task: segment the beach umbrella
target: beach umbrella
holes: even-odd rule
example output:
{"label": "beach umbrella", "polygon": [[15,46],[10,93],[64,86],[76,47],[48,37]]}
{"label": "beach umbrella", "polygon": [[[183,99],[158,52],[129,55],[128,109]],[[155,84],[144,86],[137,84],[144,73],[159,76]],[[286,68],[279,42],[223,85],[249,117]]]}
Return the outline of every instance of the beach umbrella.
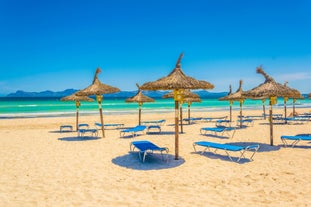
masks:
{"label": "beach umbrella", "polygon": [[307,96],[310,98],[311,98],[311,93]]}
{"label": "beach umbrella", "polygon": [[155,81],[151,82],[144,83],[141,87],[142,90],[173,90],[174,92],[175,108],[175,159],[177,160],[178,159],[179,141],[179,136],[178,127],[179,121],[178,110],[179,102],[183,101],[184,90],[187,89],[213,89],[214,85],[206,81],[200,81],[193,78],[185,75],[183,71],[181,69],[181,65],[180,63],[183,56],[183,52],[179,57],[178,59],[175,67],[169,75],[165,77],[159,79]]}
{"label": "beach umbrella", "polygon": [[[293,100],[293,111],[292,113],[294,117],[296,113],[295,110],[295,104],[297,99],[302,99],[304,98],[300,93],[298,90],[290,88],[291,92],[290,96],[284,97],[284,111],[285,123],[287,123],[287,119],[286,121],[287,115],[287,108],[286,104],[288,100],[288,98],[292,98]],[[287,86],[288,82],[289,81],[285,81],[284,85]]]}
{"label": "beach umbrella", "polygon": [[140,88],[138,84],[135,85],[138,87],[138,91],[136,95],[127,99],[126,98],[126,102],[137,102],[139,106],[139,125],[141,125],[141,109],[144,102],[154,102],[154,99],[151,98],[143,94],[141,89]]}
{"label": "beach umbrella", "polygon": [[244,96],[248,98],[256,98],[260,99],[269,98],[269,112],[270,132],[270,145],[273,146],[273,128],[272,111],[272,107],[277,101],[277,97],[288,97],[293,93],[292,89],[282,84],[276,82],[273,78],[266,74],[262,68],[262,66],[258,66],[256,70],[257,73],[262,74],[265,78],[265,82],[254,88],[248,91],[244,92]]}
{"label": "beach umbrella", "polygon": [[200,97],[196,98],[188,97],[190,98],[186,98],[185,97],[184,102],[186,102],[188,106],[188,123],[190,126],[190,116],[191,118],[190,112],[190,108],[192,103],[195,102],[201,102],[201,101]]}
{"label": "beach umbrella", "polygon": [[[235,93],[232,93],[226,96],[221,98],[221,100],[238,101],[239,101],[240,105],[240,127],[242,127],[242,106],[245,99],[246,98],[243,93],[242,85],[243,81],[241,79],[239,82],[239,87]],[[231,101],[230,104],[232,105]]]}
{"label": "beach umbrella", "polygon": [[[225,101],[229,101],[225,98],[228,96],[232,95],[232,87],[233,86],[229,85],[229,91],[227,95],[227,96],[219,98],[220,101],[227,100]],[[232,108],[233,100],[229,100],[230,106],[229,111],[230,109],[230,116],[229,117],[231,123],[232,121]]]}
{"label": "beach umbrella", "polygon": [[80,102],[83,101],[92,102],[95,100],[86,96],[77,96],[74,92],[74,94],[61,98],[61,101],[75,101],[76,105],[76,129],[78,132],[78,128],[79,112],[79,108],[81,104]]}
{"label": "beach umbrella", "polygon": [[101,69],[97,67],[92,84],[86,88],[77,92],[76,95],[88,96],[95,95],[96,95],[96,99],[98,103],[99,110],[102,127],[102,136],[105,137],[104,126],[103,116],[102,111],[102,105],[101,105],[103,98],[103,94],[107,94],[119,92],[120,90],[120,89],[101,83],[99,79],[98,80],[98,75],[101,71]]}
{"label": "beach umbrella", "polygon": [[[193,101],[194,102],[201,102],[200,96],[194,93],[189,90],[185,90],[184,93],[184,100],[180,102],[180,111],[181,129],[181,133],[183,133],[183,129],[182,106],[183,103],[187,103],[188,105],[188,124],[190,124],[190,107]],[[162,96],[162,98],[174,98],[174,93],[173,91],[169,93]]]}

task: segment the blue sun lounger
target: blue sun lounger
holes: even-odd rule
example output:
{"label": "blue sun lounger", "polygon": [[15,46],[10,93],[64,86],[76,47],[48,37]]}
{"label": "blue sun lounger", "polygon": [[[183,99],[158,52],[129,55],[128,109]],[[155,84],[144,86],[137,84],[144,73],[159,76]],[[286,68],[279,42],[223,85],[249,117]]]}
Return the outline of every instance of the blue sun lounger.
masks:
{"label": "blue sun lounger", "polygon": [[[200,129],[200,133],[203,135],[205,135],[209,132],[215,132],[213,133],[217,136],[219,136],[220,133],[222,137],[225,132],[229,135],[227,136],[232,137],[233,137],[235,133],[235,129],[237,128],[233,127],[229,127],[220,126],[216,127],[205,127]],[[230,136],[229,131],[233,131],[232,135]]]}
{"label": "blue sun lounger", "polygon": [[[116,129],[121,127],[125,125],[123,124],[114,123],[112,124],[104,124],[104,128],[106,129],[110,128],[111,129]],[[95,122],[95,127],[96,125],[97,129],[101,129],[102,125],[103,124]]]}
{"label": "blue sun lounger", "polygon": [[237,120],[238,124],[239,127],[241,121],[242,123],[242,124],[246,124],[248,126],[253,126],[254,124],[254,123],[253,119],[242,119],[242,121],[239,119]]}
{"label": "blue sun lounger", "polygon": [[287,148],[288,144],[286,140],[289,140],[294,141],[288,146],[294,147],[298,142],[303,141],[311,141],[311,136],[306,135],[302,135],[290,136],[285,135],[281,136],[281,139],[284,144],[285,148],[286,146]]}
{"label": "blue sun lounger", "polygon": [[144,125],[137,125],[136,127],[125,129],[120,131],[120,137],[122,137],[127,133],[131,133],[133,137],[137,135],[138,132],[143,132],[147,127]]}
{"label": "blue sun lounger", "polygon": [[237,158],[236,162],[238,162],[242,159],[240,158],[246,158],[244,155],[246,151],[248,151],[252,152],[252,154],[249,159],[250,160],[252,161],[254,159],[252,159],[254,155],[258,150],[259,149],[259,145],[251,145],[244,147],[245,146],[241,146],[226,144],[222,144],[213,142],[201,141],[197,141],[199,142],[194,142],[193,146],[195,151],[197,152],[196,146],[200,146],[204,147],[204,150],[200,153],[202,154],[206,152],[206,150],[212,151],[211,150],[211,148],[215,149],[214,152],[215,154],[218,149],[223,150],[224,150],[231,161],[233,161],[232,157],[230,156],[229,152],[240,152],[240,157]]}
{"label": "blue sun lounger", "polygon": [[159,147],[151,142],[146,140],[141,140],[143,141],[134,141],[130,143],[130,150],[133,151],[136,149],[140,150],[139,151],[139,159],[143,161],[141,162],[144,162],[147,154],[149,153],[153,153],[155,151],[159,151],[161,154],[163,160],[163,152],[169,153],[169,149],[165,147]]}

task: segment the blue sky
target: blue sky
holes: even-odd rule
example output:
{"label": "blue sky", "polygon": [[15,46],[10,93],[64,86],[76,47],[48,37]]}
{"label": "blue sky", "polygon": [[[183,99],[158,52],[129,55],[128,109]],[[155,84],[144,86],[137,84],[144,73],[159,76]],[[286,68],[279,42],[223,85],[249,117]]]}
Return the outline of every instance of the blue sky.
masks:
{"label": "blue sky", "polygon": [[235,91],[241,78],[244,82],[243,89],[248,90],[263,82],[263,77],[255,72],[257,66],[262,65],[265,71],[281,83],[288,81],[289,85],[305,93],[311,92],[311,0],[192,0],[186,1],[154,0],[116,0],[112,1],[98,0],[70,0],[66,1],[50,0],[43,1],[39,0],[0,0],[0,94],[4,95],[17,90],[34,91],[52,90],[59,91],[69,88],[82,89],[90,84],[96,68],[101,66],[102,72],[99,77],[102,82],[126,90],[136,90],[135,82],[141,84],[166,76],[174,67],[179,54],[183,52],[182,68],[186,74],[195,78],[208,81],[215,85],[214,92],[227,91],[230,83]]}

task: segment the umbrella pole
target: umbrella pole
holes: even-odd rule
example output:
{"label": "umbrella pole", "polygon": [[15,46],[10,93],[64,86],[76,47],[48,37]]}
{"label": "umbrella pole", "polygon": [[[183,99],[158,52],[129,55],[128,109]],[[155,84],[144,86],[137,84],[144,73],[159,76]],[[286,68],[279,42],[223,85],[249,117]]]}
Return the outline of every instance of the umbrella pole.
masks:
{"label": "umbrella pole", "polygon": [[179,125],[178,121],[179,123],[178,117],[179,119],[178,110],[178,101],[175,101],[175,160],[178,160],[179,154],[178,156],[179,152],[179,148],[178,150],[179,142],[179,126],[177,125]]}
{"label": "umbrella pole", "polygon": [[76,107],[76,131],[78,131],[78,127],[79,113],[79,107]]}
{"label": "umbrella pole", "polygon": [[242,128],[242,102],[240,99],[240,128]]}
{"label": "umbrella pole", "polygon": [[296,115],[295,109],[295,105],[296,99],[293,99],[293,117],[297,116]]}
{"label": "umbrella pole", "polygon": [[270,100],[269,118],[270,126],[270,145],[273,146],[273,126],[272,111],[272,104]]}
{"label": "umbrella pole", "polygon": [[266,120],[266,116],[265,105],[263,103],[263,112],[264,120]]}
{"label": "umbrella pole", "polygon": [[101,95],[96,95],[96,99],[98,103],[99,110],[101,123],[102,127],[101,125],[102,129],[102,137],[105,138],[104,124],[102,111],[102,107],[101,103],[103,98]]}
{"label": "umbrella pole", "polygon": [[179,106],[180,110],[180,118],[181,126],[180,124],[181,129],[181,133],[183,133],[183,123],[182,110],[182,103],[180,103],[180,108]]}
{"label": "umbrella pole", "polygon": [[188,102],[188,125],[190,125],[190,102]]}
{"label": "umbrella pole", "polygon": [[230,124],[232,121],[232,104],[230,104]]}
{"label": "umbrella pole", "polygon": [[287,108],[286,101],[284,101],[284,114],[285,120],[285,124],[287,124]]}
{"label": "umbrella pole", "polygon": [[141,104],[139,104],[139,125],[141,125]]}

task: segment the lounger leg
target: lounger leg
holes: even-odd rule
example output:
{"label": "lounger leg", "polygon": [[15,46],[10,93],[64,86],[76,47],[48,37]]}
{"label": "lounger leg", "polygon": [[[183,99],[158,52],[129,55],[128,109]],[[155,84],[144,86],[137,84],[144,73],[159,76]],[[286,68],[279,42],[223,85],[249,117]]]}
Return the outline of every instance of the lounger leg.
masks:
{"label": "lounger leg", "polygon": [[233,160],[227,150],[225,150],[226,153],[231,161],[233,161]]}
{"label": "lounger leg", "polygon": [[283,139],[281,139],[285,147],[289,146],[288,145],[285,139],[281,138]]}
{"label": "lounger leg", "polygon": [[244,150],[240,152],[241,154],[239,158],[238,157],[237,162],[239,162],[243,156],[244,159],[246,157],[244,155],[245,151],[246,150]]}
{"label": "lounger leg", "polygon": [[147,154],[147,151],[144,151],[143,160],[144,163],[145,159],[145,158]]}

